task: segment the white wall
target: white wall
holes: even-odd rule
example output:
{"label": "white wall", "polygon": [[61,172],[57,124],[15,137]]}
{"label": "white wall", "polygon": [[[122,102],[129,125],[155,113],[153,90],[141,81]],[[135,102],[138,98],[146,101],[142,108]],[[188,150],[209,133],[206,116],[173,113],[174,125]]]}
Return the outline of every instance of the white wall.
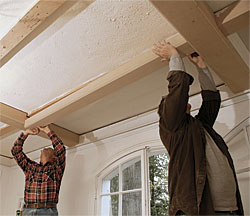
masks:
{"label": "white wall", "polygon": [[[91,216],[95,214],[95,209],[96,177],[98,172],[120,154],[131,151],[135,148],[152,145],[161,145],[158,133],[158,124],[153,124],[148,126],[119,135],[92,143],[88,145],[79,147],[72,149],[67,152],[67,163],[65,173],[62,182],[58,208],[60,215],[85,215]],[[22,172],[17,166],[9,168],[8,167],[0,166],[1,174],[0,178],[1,192],[1,202],[0,207],[1,211],[1,215],[14,215],[19,198],[23,195],[24,185],[24,176]],[[249,101],[245,101],[221,109],[215,126],[218,131],[224,135],[242,121],[249,116]],[[248,192],[249,186],[249,172],[240,182],[241,191],[244,199],[249,196]],[[95,140],[94,133],[92,139]]]}

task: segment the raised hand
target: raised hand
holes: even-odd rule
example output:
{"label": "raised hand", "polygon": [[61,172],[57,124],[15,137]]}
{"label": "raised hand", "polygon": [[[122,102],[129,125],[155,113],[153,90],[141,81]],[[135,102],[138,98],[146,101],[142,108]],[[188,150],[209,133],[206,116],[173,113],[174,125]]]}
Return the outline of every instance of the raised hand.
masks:
{"label": "raised hand", "polygon": [[37,128],[41,129],[39,130],[47,134],[50,132],[50,129],[48,125],[46,126],[40,126]]}
{"label": "raised hand", "polygon": [[41,130],[37,127],[32,129],[27,129],[24,131],[24,135],[37,135],[40,131]]}
{"label": "raised hand", "polygon": [[178,52],[176,48],[172,45],[169,43],[168,43],[164,40],[161,42],[155,43],[154,45],[153,52],[157,55],[161,57],[162,57],[161,61],[165,61],[167,60],[169,61],[172,55],[177,54]]}
{"label": "raised hand", "polygon": [[189,54],[186,54],[188,57],[191,63],[192,62],[196,67],[201,68],[205,68],[206,66],[205,62],[204,61],[201,56],[193,57]]}

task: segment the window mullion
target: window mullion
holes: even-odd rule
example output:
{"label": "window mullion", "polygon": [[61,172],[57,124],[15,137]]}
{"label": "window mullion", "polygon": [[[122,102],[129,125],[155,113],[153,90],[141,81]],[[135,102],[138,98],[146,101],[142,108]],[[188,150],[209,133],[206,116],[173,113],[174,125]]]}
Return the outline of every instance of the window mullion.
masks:
{"label": "window mullion", "polygon": [[117,215],[122,216],[122,192],[121,194],[122,190],[122,172],[121,163],[119,166],[119,206],[118,208],[119,214]]}
{"label": "window mullion", "polygon": [[145,174],[144,175],[145,181],[144,179],[145,185],[145,190],[144,188],[145,194],[145,215],[151,215],[150,206],[150,193],[149,176],[149,157],[148,155],[149,147],[146,147],[144,151],[144,167],[145,165],[144,170]]}

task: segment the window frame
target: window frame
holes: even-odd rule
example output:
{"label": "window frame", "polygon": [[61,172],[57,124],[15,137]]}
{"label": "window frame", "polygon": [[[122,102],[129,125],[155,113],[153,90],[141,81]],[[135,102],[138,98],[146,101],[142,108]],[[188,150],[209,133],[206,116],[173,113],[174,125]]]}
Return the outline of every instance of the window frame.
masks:
{"label": "window frame", "polygon": [[[147,215],[146,210],[148,208],[144,208],[145,205],[146,207],[146,192],[145,194],[146,188],[146,182],[145,173],[147,172],[145,164],[146,148],[142,149],[140,149],[136,151],[121,157],[109,165],[98,175],[97,186],[97,215],[101,215],[101,198],[104,196],[116,195],[117,193],[119,196],[119,211],[118,216],[122,216],[122,194],[141,191],[142,211],[142,215]],[[141,188],[139,189],[135,189],[123,191],[122,188],[122,164],[123,164],[138,157],[140,157],[141,163]],[[108,193],[102,194],[102,182],[103,178],[109,174],[111,172],[117,168],[119,168],[119,191],[117,192]]]}
{"label": "window frame", "polygon": [[[122,197],[120,195],[128,193],[133,192],[141,191],[142,197],[142,215],[150,215],[150,191],[149,168],[149,157],[152,153],[156,152],[160,152],[164,153],[167,152],[164,146],[150,146],[152,147],[145,146],[144,148],[138,149],[134,151],[112,161],[97,175],[96,198],[97,215],[101,215],[101,200],[103,196],[119,195],[119,208],[118,216],[122,216]],[[125,163],[138,157],[140,157],[141,161],[141,182],[142,184],[140,189],[136,189],[124,191],[122,191],[122,173],[121,166]],[[119,191],[117,192],[108,193],[102,194],[102,182],[103,178],[117,168],[119,168]]]}

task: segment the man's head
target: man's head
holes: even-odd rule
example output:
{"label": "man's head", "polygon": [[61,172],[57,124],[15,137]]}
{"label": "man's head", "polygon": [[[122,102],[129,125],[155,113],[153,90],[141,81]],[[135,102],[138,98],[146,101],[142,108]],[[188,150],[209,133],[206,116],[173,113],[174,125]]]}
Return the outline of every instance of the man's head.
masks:
{"label": "man's head", "polygon": [[187,103],[189,104],[187,104],[186,113],[189,114],[191,113],[191,104]]}
{"label": "man's head", "polygon": [[42,150],[40,157],[40,161],[43,165],[47,163],[48,162],[52,162],[54,158],[54,150],[51,148],[46,148]]}

